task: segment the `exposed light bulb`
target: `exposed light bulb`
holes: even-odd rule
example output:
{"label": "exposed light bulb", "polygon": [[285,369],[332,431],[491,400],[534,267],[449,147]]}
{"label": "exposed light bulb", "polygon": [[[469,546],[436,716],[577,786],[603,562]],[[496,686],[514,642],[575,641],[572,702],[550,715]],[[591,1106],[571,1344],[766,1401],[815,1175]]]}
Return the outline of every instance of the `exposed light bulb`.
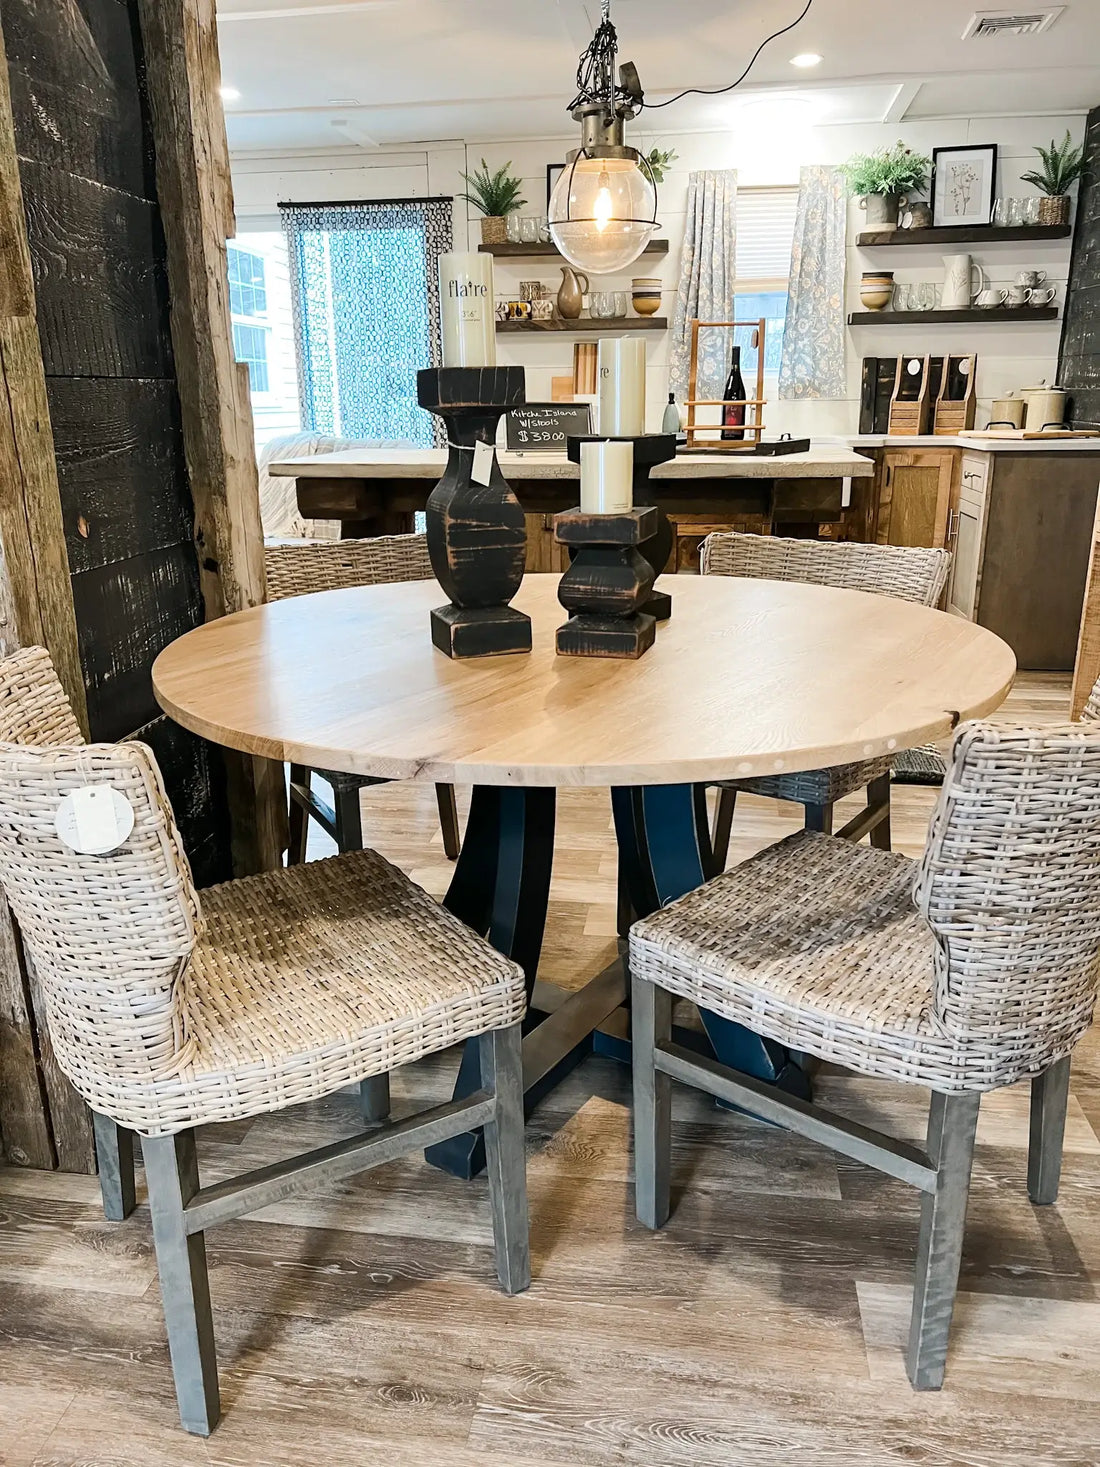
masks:
{"label": "exposed light bulb", "polygon": [[613,216],[613,204],[611,196],[611,185],[608,173],[605,169],[600,175],[598,182],[598,189],[594,203],[593,212],[596,227],[599,232],[603,233],[607,228]]}

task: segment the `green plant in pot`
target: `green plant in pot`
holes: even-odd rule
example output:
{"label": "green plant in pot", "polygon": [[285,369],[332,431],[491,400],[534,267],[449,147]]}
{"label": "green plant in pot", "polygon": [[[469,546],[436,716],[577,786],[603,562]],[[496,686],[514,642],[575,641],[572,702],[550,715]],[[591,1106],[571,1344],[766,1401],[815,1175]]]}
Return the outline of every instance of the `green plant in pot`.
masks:
{"label": "green plant in pot", "polygon": [[914,152],[900,141],[892,147],[852,156],[842,167],[850,194],[858,196],[870,227],[885,230],[897,228],[899,208],[908,195],[921,191],[926,184],[931,166],[930,157]]}
{"label": "green plant in pot", "polygon": [[1068,224],[1070,215],[1069,187],[1081,177],[1084,167],[1083,147],[1073,145],[1070,133],[1067,129],[1063,142],[1059,145],[1052,139],[1049,148],[1035,147],[1042,163],[1042,168],[1024,173],[1020,181],[1036,186],[1044,196],[1039,203],[1039,225]]}
{"label": "green plant in pot", "polygon": [[482,211],[481,232],[483,243],[504,243],[507,238],[506,216],[525,205],[528,201],[520,196],[522,181],[518,176],[510,175],[511,160],[492,173],[483,157],[479,170],[463,175],[469,190],[460,197]]}

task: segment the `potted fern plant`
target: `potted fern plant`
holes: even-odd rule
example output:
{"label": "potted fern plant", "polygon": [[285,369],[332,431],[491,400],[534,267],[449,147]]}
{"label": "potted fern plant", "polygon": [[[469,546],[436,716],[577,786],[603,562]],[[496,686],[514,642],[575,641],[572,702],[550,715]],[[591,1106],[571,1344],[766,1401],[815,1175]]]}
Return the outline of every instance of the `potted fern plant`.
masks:
{"label": "potted fern plant", "polygon": [[900,140],[892,147],[852,156],[841,168],[846,178],[849,192],[859,197],[861,206],[866,212],[868,226],[882,230],[897,228],[899,207],[908,195],[922,190],[927,180],[931,164],[930,158],[908,149]]}
{"label": "potted fern plant", "polygon": [[1081,175],[1084,169],[1083,147],[1072,145],[1071,133],[1067,130],[1063,141],[1060,145],[1052,138],[1049,148],[1035,147],[1042,163],[1042,168],[1024,173],[1020,181],[1036,186],[1044,196],[1039,202],[1039,225],[1068,225],[1070,214],[1069,188]]}
{"label": "potted fern plant", "polygon": [[469,190],[461,196],[482,212],[481,233],[483,244],[502,243],[507,239],[506,216],[526,204],[527,200],[521,197],[522,179],[509,173],[510,160],[494,172],[490,171],[483,157],[479,170],[463,175]]}

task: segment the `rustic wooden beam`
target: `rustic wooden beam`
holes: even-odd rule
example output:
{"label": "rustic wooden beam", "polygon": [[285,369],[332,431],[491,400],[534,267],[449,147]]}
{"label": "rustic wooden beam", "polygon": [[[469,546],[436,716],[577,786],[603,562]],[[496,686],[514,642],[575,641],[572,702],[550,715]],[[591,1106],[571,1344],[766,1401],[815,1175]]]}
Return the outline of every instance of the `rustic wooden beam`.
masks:
{"label": "rustic wooden beam", "polygon": [[[138,0],[154,135],[158,197],[167,246],[173,348],[181,403],[185,451],[196,515],[196,546],[208,620],[263,603],[266,593],[258,482],[247,374],[235,361],[229,308],[226,239],[235,233],[228,152],[221,99],[214,0]],[[286,803],[282,769],[266,760],[227,757],[234,868],[239,875],[280,865],[285,844]]]}

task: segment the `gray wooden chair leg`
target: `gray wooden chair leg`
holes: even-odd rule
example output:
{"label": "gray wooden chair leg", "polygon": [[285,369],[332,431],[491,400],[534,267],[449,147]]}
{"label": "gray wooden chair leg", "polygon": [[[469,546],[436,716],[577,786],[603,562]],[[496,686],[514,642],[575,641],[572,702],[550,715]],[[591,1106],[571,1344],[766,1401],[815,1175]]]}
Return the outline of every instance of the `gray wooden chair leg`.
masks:
{"label": "gray wooden chair leg", "polygon": [[871,847],[887,851],[891,850],[891,773],[886,774],[872,781],[867,788],[867,804],[869,808],[883,807],[883,815],[868,833]]}
{"label": "gray wooden chair leg", "polygon": [[671,1082],[669,1077],[656,1069],[654,1062],[654,1044],[671,1037],[672,997],[668,992],[648,982],[632,978],[632,1039],[634,1162],[637,1218],[648,1228],[657,1229],[666,1224],[670,1211],[671,1135]]}
{"label": "gray wooden chair leg", "polygon": [[834,808],[832,804],[819,805],[815,804],[805,804],[804,809],[805,815],[804,826],[806,830],[832,834]]}
{"label": "gray wooden chair leg", "polygon": [[360,1082],[360,1099],[362,1114],[365,1120],[372,1122],[381,1122],[389,1116],[391,1108],[389,1073],[382,1073],[366,1078]]}
{"label": "gray wooden chair leg", "polygon": [[459,855],[461,845],[455,789],[452,785],[436,784],[437,804],[445,854],[449,860],[456,861]]}
{"label": "gray wooden chair leg", "polygon": [[143,1138],[143,1150],[160,1284],[181,1421],[186,1431],[207,1437],[218,1423],[220,1404],[204,1239],[201,1232],[187,1236],[184,1209],[200,1187],[193,1130],[172,1137]]}
{"label": "gray wooden chair leg", "polygon": [[289,836],[287,862],[288,866],[305,862],[307,849],[309,817],[307,811],[293,793],[293,786],[297,785],[309,789],[310,772],[305,766],[291,765],[289,776],[291,791],[289,806]]}
{"label": "gray wooden chair leg", "polygon": [[722,873],[726,866],[737,797],[736,789],[723,787],[719,787],[711,842],[712,848],[712,860],[709,875],[714,876]]}
{"label": "gray wooden chair leg", "polygon": [[926,1151],[937,1168],[936,1191],[923,1194],[907,1364],[909,1377],[916,1390],[939,1389],[943,1384],[950,1328],[961,1263],[975,1137],[981,1094],[972,1092],[948,1095],[932,1092]]}
{"label": "gray wooden chair leg", "polygon": [[487,1032],[480,1037],[480,1061],[482,1084],[496,1096],[495,1118],[484,1126],[487,1177],[492,1216],[496,1267],[502,1289],[509,1296],[528,1289],[531,1279],[529,1228],[524,1145],[524,1108],[522,1042],[520,1025]]}
{"label": "gray wooden chair leg", "polygon": [[1069,1097],[1070,1059],[1067,1055],[1031,1082],[1030,1132],[1028,1170],[1028,1190],[1032,1203],[1039,1205],[1051,1205],[1057,1200],[1061,1172],[1065,1124]]}
{"label": "gray wooden chair leg", "polygon": [[134,1134],[104,1115],[93,1111],[92,1117],[102,1201],[105,1217],[111,1221],[123,1221],[133,1213],[136,1204],[134,1158]]}
{"label": "gray wooden chair leg", "polygon": [[360,796],[360,789],[334,791],[334,801],[337,844],[339,853],[362,850],[363,845]]}

